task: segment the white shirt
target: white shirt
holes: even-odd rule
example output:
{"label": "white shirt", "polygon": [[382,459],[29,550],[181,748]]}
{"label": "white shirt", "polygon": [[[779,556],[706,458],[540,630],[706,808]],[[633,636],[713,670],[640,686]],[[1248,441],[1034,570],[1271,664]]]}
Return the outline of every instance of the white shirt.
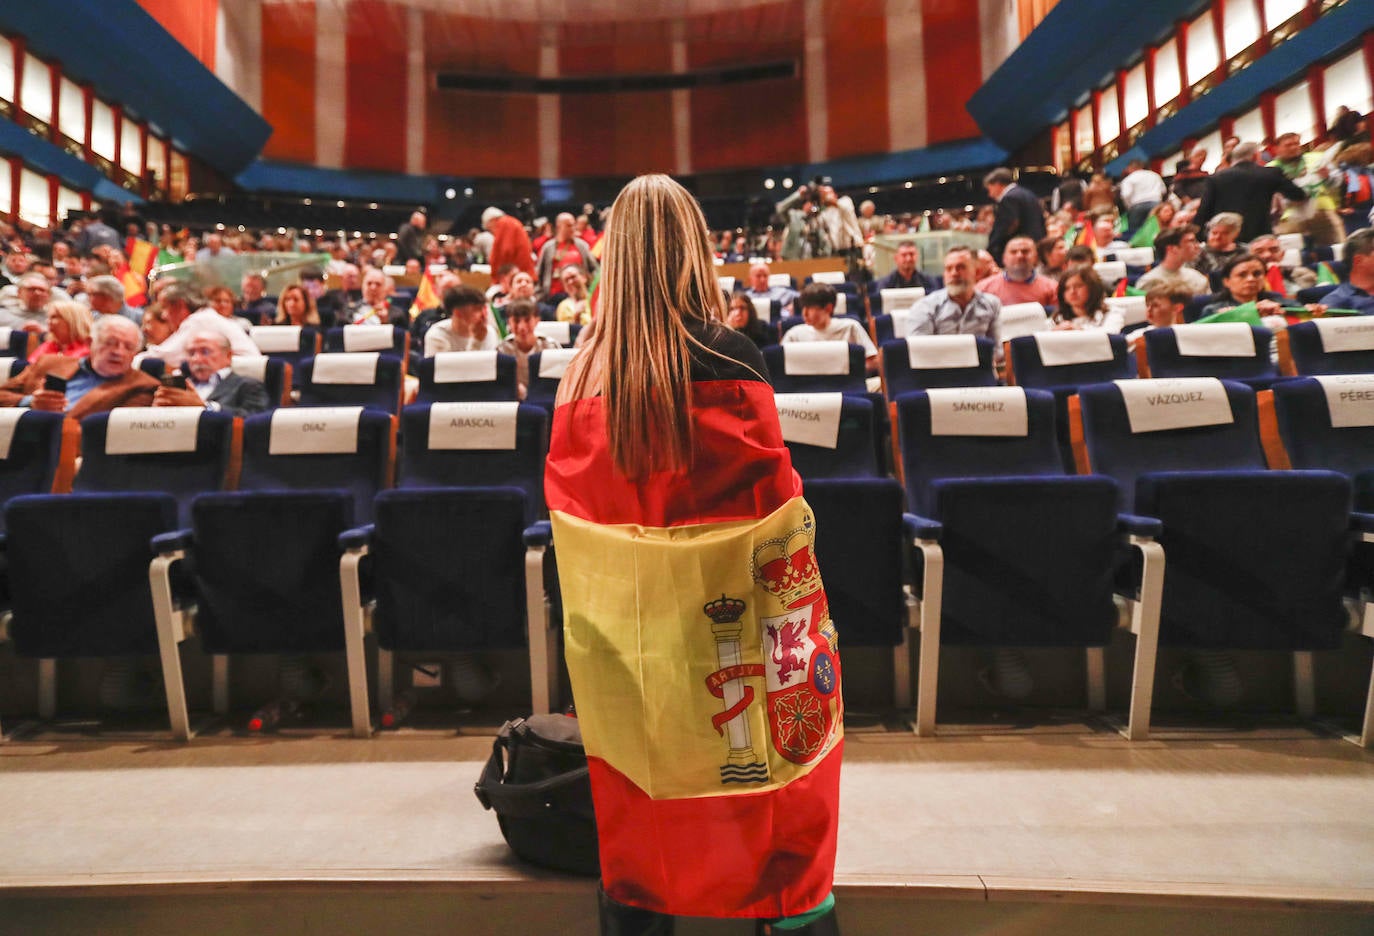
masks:
{"label": "white shirt", "polygon": [[800,324],[790,329],[782,338],[783,343],[818,341],[842,341],[863,347],[866,358],[877,356],[877,350],[867,332],[855,320],[832,317],[831,321],[823,330],[819,330],[808,324]]}
{"label": "white shirt", "polygon": [[176,332],[161,344],[149,347],[145,355],[165,360],[169,370],[178,367],[184,362],[186,355],[184,347],[189,335],[212,329],[224,335],[230,343],[232,356],[261,357],[262,353],[243,328],[220,315],[217,311],[211,308],[204,308],[188,316]]}
{"label": "white shirt", "polygon": [[485,350],[496,349],[501,340],[495,327],[489,324],[485,338],[479,341],[469,336],[456,336],[452,329],[452,318],[438,321],[426,331],[424,338],[424,357],[432,357],[439,352],[458,351]]}
{"label": "white shirt", "polygon": [[195,390],[202,400],[207,400],[221,381],[232,373],[232,367],[226,367],[210,375],[210,379],[204,383],[199,383],[187,374],[188,385]]}
{"label": "white shirt", "polygon": [[1162,201],[1167,193],[1167,187],[1162,177],[1154,171],[1143,168],[1130,173],[1121,181],[1119,190],[1122,201],[1128,207],[1141,203]]}

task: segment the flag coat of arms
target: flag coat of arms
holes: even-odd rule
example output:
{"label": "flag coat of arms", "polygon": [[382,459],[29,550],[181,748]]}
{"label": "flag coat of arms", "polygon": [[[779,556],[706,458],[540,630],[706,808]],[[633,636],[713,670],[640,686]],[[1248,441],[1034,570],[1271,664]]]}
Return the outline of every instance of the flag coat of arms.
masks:
{"label": "flag coat of arms", "polygon": [[674,915],[771,918],[803,913],[827,898],[833,880],[843,728],[838,646],[814,552],[815,524],[781,435],[770,386],[758,380],[712,380],[693,383],[694,462],[687,470],[655,473],[636,484],[614,472],[599,397],[567,403],[557,409],[545,478],[564,608],[566,657],[590,768],[598,826],[603,885],[613,900]]}

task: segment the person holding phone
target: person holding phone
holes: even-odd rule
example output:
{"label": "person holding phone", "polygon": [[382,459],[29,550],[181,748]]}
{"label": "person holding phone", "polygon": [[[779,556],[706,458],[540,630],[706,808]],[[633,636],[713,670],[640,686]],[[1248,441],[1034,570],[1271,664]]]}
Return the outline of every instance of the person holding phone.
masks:
{"label": "person holding phone", "polygon": [[152,406],[201,406],[212,411],[228,413],[235,416],[244,416],[265,411],[269,405],[269,398],[264,384],[257,380],[233,373],[231,366],[231,345],[221,332],[208,330],[190,334],[185,344],[186,359],[179,372],[165,375],[153,398]]}
{"label": "person holding phone", "polygon": [[87,415],[125,406],[150,406],[159,385],[156,379],[133,366],[133,361],[141,346],[139,327],[122,316],[103,316],[93,325],[90,356],[79,359],[56,354],[42,356],[0,387],[0,406],[24,406],[51,412],[64,412],[78,420]]}

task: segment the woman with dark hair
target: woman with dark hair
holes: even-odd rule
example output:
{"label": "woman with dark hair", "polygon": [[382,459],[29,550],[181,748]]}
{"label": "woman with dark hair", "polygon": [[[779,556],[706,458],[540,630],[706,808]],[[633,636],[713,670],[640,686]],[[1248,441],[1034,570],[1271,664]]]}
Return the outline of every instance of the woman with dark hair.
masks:
{"label": "woman with dark hair", "polygon": [[1227,261],[1221,268],[1223,288],[1203,310],[1203,317],[1250,302],[1255,302],[1260,315],[1282,314],[1279,300],[1283,298],[1279,294],[1265,290],[1267,269],[1266,263],[1249,252],[1238,254]]}
{"label": "woman with dark hair", "polygon": [[769,330],[758,317],[753,301],[742,293],[735,293],[730,298],[725,323],[732,329],[745,335],[758,347],[776,343],[776,338],[769,334]]}
{"label": "woman with dark hair", "polygon": [[304,286],[299,284],[293,284],[285,287],[279,296],[277,314],[272,324],[319,327],[321,323],[314,298]]}
{"label": "woman with dark hair", "polygon": [[572,362],[560,386],[546,468],[546,499],[558,548],[565,626],[565,654],[588,758],[599,837],[601,934],[644,936],[671,933],[676,915],[753,918],[764,932],[837,935],[832,890],[843,735],[837,643],[814,554],[815,523],[783,439],[763,357],[749,339],[727,327],[704,216],[691,194],[667,176],[649,175],[630,182],[616,200],[606,230],[595,335]]}
{"label": "woman with dark hair", "polygon": [[1122,314],[1108,309],[1105,304],[1106,290],[1104,284],[1091,266],[1077,266],[1068,270],[1060,281],[1057,294],[1058,306],[1053,318],[1055,330],[1101,329],[1111,333],[1119,333],[1124,324]]}

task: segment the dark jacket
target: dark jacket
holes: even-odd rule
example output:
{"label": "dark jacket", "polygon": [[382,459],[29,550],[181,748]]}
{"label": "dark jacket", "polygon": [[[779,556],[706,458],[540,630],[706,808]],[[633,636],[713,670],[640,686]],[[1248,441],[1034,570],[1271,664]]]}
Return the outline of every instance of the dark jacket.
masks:
{"label": "dark jacket", "polygon": [[254,379],[231,373],[219,381],[205,402],[219,404],[219,411],[234,416],[246,416],[265,411],[269,408],[270,403],[267,391],[263,383]]}
{"label": "dark jacket", "polygon": [[1013,236],[1028,236],[1037,242],[1045,236],[1044,214],[1039,200],[1033,192],[1018,185],[1013,185],[1005,190],[997,206],[993,227],[989,235],[988,250],[1000,265],[1006,244]]}
{"label": "dark jacket", "polygon": [[1278,168],[1261,166],[1251,162],[1244,162],[1220,171],[1208,179],[1195,220],[1196,224],[1203,225],[1218,213],[1235,212],[1243,216],[1244,222],[1238,241],[1248,242],[1257,237],[1271,232],[1270,212],[1273,196],[1277,193],[1292,201],[1306,201],[1308,196],[1303,190],[1288,180]]}

